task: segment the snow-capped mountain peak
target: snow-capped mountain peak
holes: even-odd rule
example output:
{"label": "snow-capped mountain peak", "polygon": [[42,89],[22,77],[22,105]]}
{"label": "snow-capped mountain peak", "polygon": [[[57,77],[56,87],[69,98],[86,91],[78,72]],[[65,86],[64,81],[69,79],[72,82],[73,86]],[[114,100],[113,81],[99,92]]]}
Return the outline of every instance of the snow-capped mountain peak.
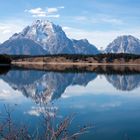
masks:
{"label": "snow-capped mountain peak", "polygon": [[51,22],[47,20],[36,20],[31,26],[27,26],[27,27],[23,29],[23,31],[18,34],[14,34],[10,39],[11,40],[21,38],[27,38],[32,40],[42,46],[42,48],[48,52],[48,53],[53,54],[57,54],[64,51],[64,53],[69,53],[74,50],[72,50],[72,46],[69,39],[67,37],[65,33],[59,25],[56,25]]}
{"label": "snow-capped mountain peak", "polygon": [[[16,33],[8,40],[2,44],[1,48],[3,48],[2,54],[3,53],[12,54],[14,54],[16,51],[16,54],[27,54],[27,51],[30,47],[34,48],[34,46],[28,46],[26,45],[26,49],[24,44],[27,44],[25,41],[28,40],[29,43],[29,40],[31,45],[31,43],[34,44],[35,46],[39,46],[44,50],[44,51],[38,51],[44,53],[38,54],[40,55],[45,53],[43,52],[46,51],[46,54],[77,54],[75,53],[87,54],[91,53],[93,54],[98,53],[97,49],[92,45],[86,39],[82,40],[77,40],[76,43],[72,40],[67,37],[65,33],[59,25],[56,25],[51,22],[47,20],[36,20],[36,21],[31,24],[31,25],[24,28],[20,33]],[[20,40],[20,47],[17,46],[19,46],[18,43],[19,41],[17,40]],[[7,46],[8,50],[6,50],[5,51],[5,46]],[[12,42],[12,49],[10,49],[11,45]],[[24,49],[25,47],[26,51],[24,53]],[[33,54],[30,52],[28,52],[28,54]],[[13,42],[17,42],[15,43],[13,45]],[[22,49],[22,50],[20,49],[21,47]],[[12,52],[10,51],[13,50]],[[18,51],[17,50],[18,47]]]}
{"label": "snow-capped mountain peak", "polygon": [[140,40],[130,35],[123,35],[125,36],[120,36],[116,38],[113,42],[108,45],[105,51],[105,52],[110,53],[129,53],[140,54]]}

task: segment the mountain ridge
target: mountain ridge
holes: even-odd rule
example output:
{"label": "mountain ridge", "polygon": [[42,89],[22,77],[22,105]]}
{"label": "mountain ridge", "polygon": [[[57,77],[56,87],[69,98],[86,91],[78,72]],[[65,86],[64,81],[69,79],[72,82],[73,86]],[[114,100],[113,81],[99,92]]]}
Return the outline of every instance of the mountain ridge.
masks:
{"label": "mountain ridge", "polygon": [[85,54],[89,55],[89,54],[110,53],[125,53],[140,54],[140,40],[137,38],[131,35],[123,35],[118,37],[112,42],[108,45],[107,46],[105,50],[101,52],[101,51],[97,49],[97,47],[93,45],[86,39],[79,39],[81,40],[72,39],[68,38],[66,34],[63,30],[61,26],[57,25],[54,24],[54,23],[47,20],[37,20],[32,23],[32,24],[25,27],[21,32],[13,34],[10,38],[0,45],[0,54],[24,55],[31,55],[58,54]]}

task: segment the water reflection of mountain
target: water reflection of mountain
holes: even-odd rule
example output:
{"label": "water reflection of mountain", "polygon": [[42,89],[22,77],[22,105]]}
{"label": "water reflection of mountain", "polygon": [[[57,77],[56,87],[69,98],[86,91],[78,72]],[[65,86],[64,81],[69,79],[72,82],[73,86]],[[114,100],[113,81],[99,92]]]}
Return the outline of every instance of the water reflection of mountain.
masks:
{"label": "water reflection of mountain", "polygon": [[115,88],[123,91],[130,91],[140,86],[140,75],[136,74],[132,75],[106,75],[106,78],[108,82],[112,84]]}
{"label": "water reflection of mountain", "polygon": [[[85,72],[81,73],[73,73],[61,72],[63,73],[57,72],[50,72],[31,70],[12,70],[8,71],[10,72],[6,71],[8,73],[0,76],[6,83],[7,83],[15,90],[21,91],[26,97],[29,97],[33,99],[37,102],[41,101],[39,100],[48,101],[53,100],[59,98],[64,93],[66,88],[71,85],[77,85],[86,86],[90,81],[94,80],[97,76],[98,75],[94,72],[90,73]],[[130,91],[140,86],[140,75],[138,74],[109,74],[109,73],[105,75],[105,76],[108,82],[112,84],[115,88],[124,91]]]}
{"label": "water reflection of mountain", "polygon": [[39,100],[43,100],[48,101],[59,98],[64,92],[67,87],[71,85],[80,85],[85,86],[87,85],[89,81],[93,80],[96,78],[97,74],[93,73],[64,73],[46,72],[25,70],[23,71],[15,70],[11,70],[5,76],[1,76],[1,78],[9,84],[13,89],[21,91],[26,97],[30,97],[36,101],[37,102],[39,102]]}

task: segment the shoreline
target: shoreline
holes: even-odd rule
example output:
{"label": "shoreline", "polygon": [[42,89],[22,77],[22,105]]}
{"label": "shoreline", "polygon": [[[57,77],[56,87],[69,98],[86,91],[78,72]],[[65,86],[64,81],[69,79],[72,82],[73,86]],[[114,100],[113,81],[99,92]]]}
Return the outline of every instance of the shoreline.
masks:
{"label": "shoreline", "polygon": [[22,65],[71,65],[75,66],[73,65],[78,66],[82,66],[80,65],[87,66],[91,66],[89,65],[94,66],[108,66],[106,65],[111,66],[116,66],[114,65],[119,66],[130,66],[128,65],[133,66],[140,66],[140,64],[138,63],[86,63],[82,62],[84,63],[80,62],[45,62],[47,63],[41,62],[34,62],[25,61],[21,62],[11,62],[12,65],[17,65],[15,64],[19,65],[17,64]]}

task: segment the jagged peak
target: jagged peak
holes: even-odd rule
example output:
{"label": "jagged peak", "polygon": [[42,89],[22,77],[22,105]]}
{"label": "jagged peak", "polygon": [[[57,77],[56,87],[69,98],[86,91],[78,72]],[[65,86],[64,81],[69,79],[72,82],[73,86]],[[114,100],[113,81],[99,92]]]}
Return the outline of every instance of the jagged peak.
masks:
{"label": "jagged peak", "polygon": [[139,39],[131,35],[121,35],[123,36],[119,36],[114,40],[120,40],[118,39],[125,40],[126,39],[139,40]]}
{"label": "jagged peak", "polygon": [[54,23],[48,20],[38,20],[40,19],[36,20],[31,24],[34,25],[38,25],[36,24],[40,25],[51,24],[52,25]]}
{"label": "jagged peak", "polygon": [[55,25],[51,22],[47,20],[37,20],[33,22],[31,26],[34,27],[43,27],[43,28],[47,26],[51,28],[55,27],[53,26]]}
{"label": "jagged peak", "polygon": [[76,40],[77,39],[72,39],[72,41],[77,42],[83,42],[88,43],[90,42],[86,39],[82,39]]}
{"label": "jagged peak", "polygon": [[81,39],[78,41],[82,41],[86,43],[88,43],[90,42],[86,39]]}
{"label": "jagged peak", "polygon": [[32,27],[41,28],[39,27],[46,29],[50,29],[55,31],[59,31],[62,30],[61,26],[57,25],[52,22],[48,20],[36,20],[32,23]]}
{"label": "jagged peak", "polygon": [[54,34],[59,33],[61,33],[65,35],[64,31],[62,30],[61,26],[57,25],[56,25],[52,22],[51,22],[48,20],[35,20],[29,27],[29,25],[27,26],[19,33],[14,34],[10,39],[11,41],[11,39],[15,39],[25,37],[37,36],[39,33],[39,35],[43,34],[41,35],[45,34],[46,36],[50,34],[47,33],[51,33],[51,36],[54,32]]}

